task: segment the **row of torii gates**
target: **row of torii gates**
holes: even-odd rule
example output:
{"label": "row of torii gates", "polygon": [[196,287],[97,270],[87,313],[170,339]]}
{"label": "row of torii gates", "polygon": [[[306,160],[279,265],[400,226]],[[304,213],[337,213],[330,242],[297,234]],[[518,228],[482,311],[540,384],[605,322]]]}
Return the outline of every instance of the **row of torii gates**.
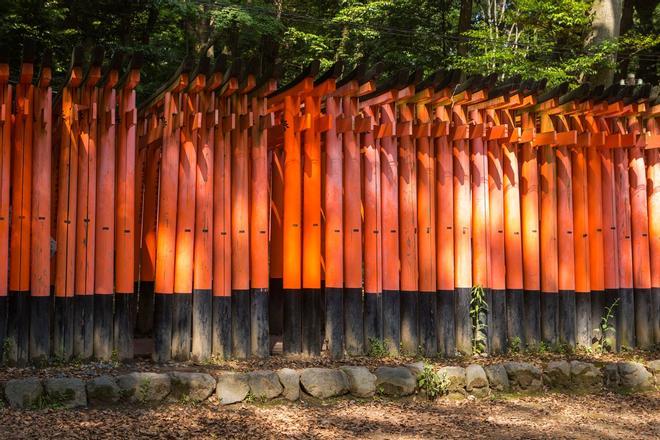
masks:
{"label": "row of torii gates", "polygon": [[389,351],[429,355],[471,353],[473,338],[470,304],[473,286],[484,287],[488,306],[486,347],[491,352],[504,352],[512,341],[591,345],[606,307],[617,301],[611,347],[648,347],[660,340],[660,102],[650,85],[545,89],[545,81],[522,81],[518,77],[496,84],[496,76],[464,78],[460,72],[441,70],[424,79],[420,72],[400,71],[380,83],[380,65],[343,69],[340,62],[319,73],[319,61],[310,62],[291,83],[277,85],[278,69],[226,57],[185,61],[167,84],[137,108],[136,97],[141,58],[134,55],[128,64],[119,52],[104,65],[104,51],[95,49],[87,63],[80,48],[75,48],[66,80],[53,100],[50,55],[44,55],[36,76],[34,52],[25,47],[18,80],[10,80],[8,60],[0,58],[0,343],[7,359],[20,363],[48,358],[133,358],[134,332],[154,335],[154,360],[269,356],[272,335],[282,335],[284,354],[363,355],[376,340],[385,341]]}

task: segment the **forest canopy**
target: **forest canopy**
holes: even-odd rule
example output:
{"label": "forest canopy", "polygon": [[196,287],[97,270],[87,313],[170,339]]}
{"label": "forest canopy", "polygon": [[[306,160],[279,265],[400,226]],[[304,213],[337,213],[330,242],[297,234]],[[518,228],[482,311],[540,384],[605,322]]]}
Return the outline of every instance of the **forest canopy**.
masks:
{"label": "forest canopy", "polygon": [[550,86],[566,81],[576,85],[583,81],[612,82],[632,73],[646,82],[658,84],[658,61],[660,57],[660,0],[273,0],[232,1],[223,0],[18,0],[0,2],[0,49],[10,58],[13,69],[17,67],[22,45],[27,39],[35,40],[38,54],[50,48],[54,54],[55,88],[64,77],[73,45],[81,45],[88,51],[99,44],[109,54],[118,49],[128,53],[141,52],[145,59],[139,91],[141,99],[154,92],[176,69],[186,55],[197,57],[203,52],[215,56],[221,53],[263,64],[275,61],[282,65],[284,79],[290,78],[312,59],[319,59],[323,68],[340,59],[350,66],[362,60],[370,65],[382,60],[385,77],[402,68],[421,68],[427,74],[441,68],[458,68],[467,73],[497,73],[503,78],[515,75],[534,79],[547,78]]}

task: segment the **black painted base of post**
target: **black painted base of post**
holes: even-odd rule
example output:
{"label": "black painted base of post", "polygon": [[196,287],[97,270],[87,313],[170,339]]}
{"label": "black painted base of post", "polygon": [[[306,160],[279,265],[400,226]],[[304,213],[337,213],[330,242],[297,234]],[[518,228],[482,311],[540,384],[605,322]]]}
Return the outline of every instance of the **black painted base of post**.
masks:
{"label": "black painted base of post", "polygon": [[74,295],[74,356],[78,359],[84,360],[92,358],[93,354],[94,310],[94,295]]}
{"label": "black painted base of post", "polygon": [[252,356],[259,357],[267,357],[270,353],[270,345],[269,324],[268,320],[269,316],[269,289],[251,289],[250,293],[251,321],[251,327],[250,331],[251,339],[251,348]]}
{"label": "black painted base of post", "polygon": [[5,345],[7,325],[7,303],[8,301],[7,296],[0,296],[0,361],[5,359],[4,349]]}
{"label": "black painted base of post", "polygon": [[120,360],[129,360],[133,359],[134,353],[133,321],[132,321],[134,301],[134,293],[122,293],[116,292],[115,297],[114,324],[114,331],[113,335],[114,345],[117,355]]}
{"label": "black painted base of post", "polygon": [[302,353],[307,356],[316,356],[320,355],[321,349],[320,333],[321,325],[321,294],[320,289],[315,289],[305,288],[302,294]]}
{"label": "black painted base of post", "polygon": [[653,328],[655,344],[660,344],[660,287],[653,287],[651,291],[653,307],[652,310],[653,324]]}
{"label": "black painted base of post", "polygon": [[541,340],[541,295],[539,291],[534,291],[524,290],[523,296],[524,312],[524,318],[523,322],[524,328],[526,346],[536,346]]}
{"label": "black painted base of post", "polygon": [[154,305],[154,289],[155,285],[154,281],[140,281],[139,293],[137,310],[136,325],[136,333],[142,336],[148,336],[152,331],[153,327]]}
{"label": "black painted base of post", "polygon": [[441,354],[448,357],[454,357],[456,353],[456,347],[455,343],[456,339],[454,314],[455,308],[455,294],[454,290],[445,290],[436,292],[438,313],[437,315],[438,341],[440,355]]}
{"label": "black painted base of post", "polygon": [[541,337],[544,342],[551,345],[557,344],[558,340],[558,317],[559,297],[558,292],[541,292]]}
{"label": "black painted base of post", "polygon": [[627,348],[631,348],[635,347],[635,317],[634,294],[632,288],[619,288],[619,303],[617,307],[616,319],[617,347],[617,351],[624,347]]}
{"label": "black painted base of post", "polygon": [[491,289],[491,305],[488,312],[489,320],[488,332],[489,338],[489,353],[502,353],[506,351],[507,344],[506,335],[507,330],[506,313],[506,290]]}
{"label": "black painted base of post", "polygon": [[575,292],[572,290],[560,290],[558,294],[559,296],[559,306],[558,329],[559,333],[558,338],[560,343],[569,345],[570,347],[574,347],[576,343],[576,311]]}
{"label": "black painted base of post", "polygon": [[8,317],[7,340],[10,342],[6,345],[11,349],[6,357],[13,365],[23,366],[27,364],[29,359],[30,297],[30,292],[26,291],[9,291],[8,296]]}
{"label": "black painted base of post", "polygon": [[341,359],[344,355],[344,320],[343,322],[344,312],[343,307],[344,301],[342,288],[333,288],[325,287],[325,336],[327,344],[327,350],[330,357],[334,359]]}
{"label": "black painted base of post", "polygon": [[382,326],[382,293],[378,292],[365,292],[364,299],[364,330],[365,344],[367,352],[372,351],[372,341],[383,341]]}
{"label": "black painted base of post", "polygon": [[364,337],[364,311],[362,290],[359,288],[344,288],[344,321],[345,349],[347,354],[351,356],[358,356],[365,354]]}
{"label": "black painted base of post", "polygon": [[427,357],[435,357],[438,352],[437,327],[437,300],[435,292],[419,292],[419,311],[418,316],[420,347],[423,351],[423,355]]}
{"label": "black painted base of post", "polygon": [[231,344],[232,338],[231,329],[231,296],[213,296],[212,301],[212,351],[213,355],[221,359],[227,359],[231,358]]}
{"label": "black painted base of post", "polygon": [[634,288],[635,330],[635,335],[636,347],[644,349],[649,348],[653,343],[653,330],[651,327],[651,289],[642,289]]}
{"label": "black painted base of post", "polygon": [[250,314],[250,290],[232,290],[231,312],[232,320],[232,352],[234,358],[245,359],[251,354],[250,343],[250,329],[251,325]]}
{"label": "black painted base of post", "polygon": [[588,292],[575,292],[576,314],[576,344],[583,347],[590,347],[592,342],[591,303],[591,294]]}
{"label": "black painted base of post", "polygon": [[152,357],[155,362],[165,362],[171,359],[172,338],[173,318],[173,294],[161,294],[155,291],[154,300],[154,324],[153,328],[154,338],[154,349]]}
{"label": "black painted base of post", "polygon": [[600,339],[600,325],[599,325],[604,314],[605,300],[605,291],[591,291],[591,308],[592,342]]}
{"label": "black painted base of post", "polygon": [[212,289],[199,290],[194,290],[192,296],[192,349],[191,356],[194,361],[201,361],[209,359],[211,355],[212,339]]}
{"label": "black painted base of post", "polygon": [[114,294],[97,294],[94,298],[94,342],[93,344],[94,358],[101,360],[110,360],[112,356],[113,346],[113,312]]}
{"label": "black painted base of post", "polygon": [[456,288],[455,293],[456,291],[454,314],[456,339],[456,350],[461,353],[467,355],[472,354],[472,326],[470,314],[471,288]]}
{"label": "black painted base of post", "polygon": [[382,314],[383,338],[388,348],[390,354],[397,355],[399,351],[401,340],[400,321],[401,323],[400,306],[400,292],[397,290],[384,290],[382,294]]}
{"label": "black painted base of post", "polygon": [[51,327],[51,300],[50,296],[32,296],[30,300],[30,340],[29,353],[30,361],[36,363],[42,363],[48,360],[50,353]]}
{"label": "black painted base of post", "polygon": [[284,289],[283,294],[283,352],[286,354],[300,354],[302,350],[302,292],[298,289]]}
{"label": "black painted base of post", "polygon": [[192,294],[175,292],[173,296],[172,323],[172,342],[171,340],[172,359],[177,360],[188,360],[190,357],[190,353],[192,342],[191,331],[192,333]]}
{"label": "black painted base of post", "polygon": [[522,289],[507,289],[506,294],[506,300],[507,338],[507,348],[510,348],[516,344],[519,348],[523,348],[524,344],[524,294]]}
{"label": "black painted base of post", "polygon": [[418,291],[400,291],[401,298],[400,303],[400,322],[401,344],[402,352],[406,355],[416,355],[419,345],[418,305],[419,295]]}
{"label": "black painted base of post", "polygon": [[53,354],[55,358],[65,361],[70,359],[73,355],[73,314],[74,312],[73,297],[64,297],[56,296],[54,303],[53,345]]}
{"label": "black painted base of post", "polygon": [[269,330],[270,334],[275,335],[282,335],[283,331],[283,297],[282,278],[270,278],[269,281]]}

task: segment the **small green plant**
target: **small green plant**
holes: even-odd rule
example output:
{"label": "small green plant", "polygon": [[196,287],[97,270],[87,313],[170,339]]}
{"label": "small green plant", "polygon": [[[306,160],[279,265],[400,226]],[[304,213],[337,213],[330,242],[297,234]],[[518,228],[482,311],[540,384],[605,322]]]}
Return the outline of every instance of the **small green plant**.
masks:
{"label": "small green plant", "polygon": [[509,351],[512,353],[520,353],[521,349],[522,342],[520,337],[516,336],[509,341]]}
{"label": "small green plant", "polygon": [[251,389],[247,394],[244,400],[244,402],[251,404],[255,402],[256,400],[256,396],[252,393]]}
{"label": "small green plant", "polygon": [[138,394],[137,399],[140,403],[144,403],[148,400],[151,389],[151,380],[147,378],[141,381],[138,390]]}
{"label": "small green plant", "polygon": [[59,409],[64,407],[64,402],[72,397],[62,393],[55,393],[51,392],[47,393],[41,394],[38,398],[34,400],[30,406],[31,408],[36,410],[49,409]]}
{"label": "small green plant", "polygon": [[470,303],[470,315],[472,326],[472,352],[475,354],[480,354],[484,352],[486,348],[487,330],[487,323],[488,305],[486,299],[486,294],[484,288],[479,285],[472,287]]}
{"label": "small green plant", "polygon": [[119,358],[119,354],[117,349],[115,348],[114,347],[111,353],[110,360],[110,361],[115,367],[119,366],[120,363]]}
{"label": "small green plant", "polygon": [[605,308],[605,312],[600,321],[598,331],[598,338],[594,347],[601,353],[612,349],[608,336],[609,337],[616,332],[615,326],[612,322],[616,312],[616,308],[618,307],[619,299],[617,298],[612,304]]}
{"label": "small green plant", "polygon": [[378,338],[369,338],[368,343],[369,341],[369,346],[368,357],[379,358],[387,357],[389,353],[389,348],[387,342]]}
{"label": "small green plant", "polygon": [[16,344],[14,339],[10,337],[6,337],[3,343],[2,352],[2,365],[10,365],[15,357],[16,349]]}
{"label": "small green plant", "polygon": [[433,400],[440,396],[447,394],[449,385],[449,381],[444,373],[440,374],[434,369],[432,365],[424,364],[424,367],[422,371],[418,376],[417,381],[417,386],[426,396],[429,400]]}

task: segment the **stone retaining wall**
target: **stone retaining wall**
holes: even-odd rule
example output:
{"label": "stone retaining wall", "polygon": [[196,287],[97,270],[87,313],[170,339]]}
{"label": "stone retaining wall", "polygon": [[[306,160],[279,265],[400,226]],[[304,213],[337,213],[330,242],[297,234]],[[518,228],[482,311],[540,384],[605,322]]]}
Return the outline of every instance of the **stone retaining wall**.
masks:
{"label": "stone retaining wall", "polygon": [[[87,381],[78,378],[60,377],[44,379],[34,378],[14,379],[0,384],[0,393],[11,408],[25,408],[106,406],[125,403],[150,404],[169,401],[200,402],[211,398],[223,405],[245,402],[261,402],[276,399],[295,401],[306,397],[325,399],[348,395],[359,398],[370,398],[378,394],[387,397],[405,397],[420,392],[416,378],[423,372],[424,364],[420,362],[396,367],[379,367],[373,371],[361,366],[344,366],[336,369],[322,368],[263,370],[246,373],[225,371],[213,375],[195,372],[171,372],[165,373],[135,372],[119,376],[99,376]],[[447,366],[435,371],[444,379],[444,395],[450,398],[486,398],[492,393],[520,392],[537,393],[550,390],[589,393],[595,393],[607,389],[623,392],[643,392],[660,389],[660,359],[645,365],[633,362],[608,363],[601,367],[581,361],[553,361],[540,368],[532,364],[519,362],[507,362],[484,367],[474,364],[467,367]]]}

